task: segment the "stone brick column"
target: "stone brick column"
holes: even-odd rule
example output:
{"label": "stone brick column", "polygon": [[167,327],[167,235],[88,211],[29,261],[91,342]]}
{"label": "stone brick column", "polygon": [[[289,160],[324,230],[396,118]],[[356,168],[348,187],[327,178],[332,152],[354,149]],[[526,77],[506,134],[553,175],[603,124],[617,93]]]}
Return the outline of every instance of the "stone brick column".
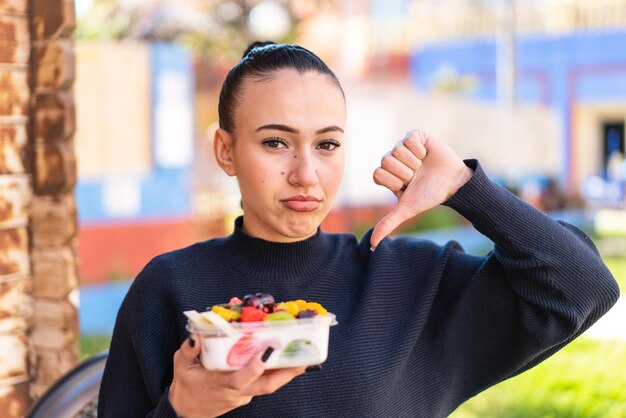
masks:
{"label": "stone brick column", "polygon": [[31,60],[31,135],[29,139],[31,144],[33,191],[31,218],[31,261],[33,277],[34,319],[30,338],[33,368],[30,395],[36,399],[55,381],[78,362],[78,290],[77,267],[74,245],[77,228],[77,217],[73,192],[76,180],[76,171],[73,139],[75,120],[72,85],[74,80],[74,44],[72,36],[75,25],[74,0],[31,0],[30,25],[32,39]]}
{"label": "stone brick column", "polygon": [[32,192],[31,177],[29,173],[29,145],[30,99],[29,76],[30,36],[27,0],[0,1],[0,417],[18,417],[23,415],[30,402],[29,385],[31,380],[29,338],[33,317],[33,307],[29,241],[29,208]]}
{"label": "stone brick column", "polygon": [[0,0],[0,417],[23,417],[32,399],[37,397],[58,378],[77,363],[78,356],[76,259],[73,244],[77,224],[73,193],[76,176],[72,140],[74,117],[71,85],[74,77],[72,32],[74,27],[73,1],[51,0]]}

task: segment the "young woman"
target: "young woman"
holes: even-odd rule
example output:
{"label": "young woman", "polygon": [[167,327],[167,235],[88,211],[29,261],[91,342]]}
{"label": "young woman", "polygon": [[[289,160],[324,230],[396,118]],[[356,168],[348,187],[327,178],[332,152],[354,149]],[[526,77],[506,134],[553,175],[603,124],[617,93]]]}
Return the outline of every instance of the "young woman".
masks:
{"label": "young woman", "polygon": [[[373,180],[396,194],[398,205],[359,242],[350,234],[326,234],[318,228],[329,211],[338,190],[344,166],[345,99],[337,78],[316,55],[294,45],[254,44],[227,76],[219,102],[220,128],[215,135],[214,149],[217,162],[227,175],[236,176],[241,190],[244,216],[236,221],[234,234],[155,257],[136,278],[119,312],[100,393],[99,417],[212,417],[224,414],[235,417],[445,417],[467,399],[490,386],[534,366],[579,335],[611,307],[620,293],[590,239],[575,227],[552,220],[490,181],[476,160],[462,161],[449,147],[419,131],[410,131],[382,160]],[[331,330],[329,357],[320,371],[304,374],[305,368],[265,370],[264,365],[272,350],[260,353],[238,372],[207,371],[198,363],[199,341],[186,333],[183,310],[199,310],[241,295],[262,291],[272,293],[278,300],[315,299],[338,316],[339,325]],[[386,238],[400,223],[442,203],[455,209],[495,243],[495,249],[485,257],[467,255],[455,241],[443,246],[411,237]]]}

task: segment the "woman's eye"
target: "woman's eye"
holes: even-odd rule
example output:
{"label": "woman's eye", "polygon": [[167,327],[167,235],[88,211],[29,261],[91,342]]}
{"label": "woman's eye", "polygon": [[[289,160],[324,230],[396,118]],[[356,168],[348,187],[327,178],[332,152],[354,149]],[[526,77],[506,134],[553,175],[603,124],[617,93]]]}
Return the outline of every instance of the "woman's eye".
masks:
{"label": "woman's eye", "polygon": [[269,138],[265,140],[261,143],[269,148],[276,149],[283,148],[287,147],[285,141],[280,138]]}
{"label": "woman's eye", "polygon": [[318,144],[317,148],[323,150],[328,151],[332,151],[341,146],[341,145],[338,141],[334,140],[325,140]]}

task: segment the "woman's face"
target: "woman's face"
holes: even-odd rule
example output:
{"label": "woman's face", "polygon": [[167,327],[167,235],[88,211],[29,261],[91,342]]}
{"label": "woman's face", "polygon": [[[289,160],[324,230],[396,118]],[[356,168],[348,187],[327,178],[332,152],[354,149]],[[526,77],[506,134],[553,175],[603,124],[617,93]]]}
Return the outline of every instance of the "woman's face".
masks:
{"label": "woman's face", "polygon": [[240,102],[234,112],[235,133],[231,134],[221,132],[226,138],[232,170],[224,169],[229,175],[236,175],[242,195],[244,215],[243,231],[252,236],[275,242],[291,242],[304,239],[316,233],[317,229],[328,213],[339,188],[344,169],[343,132],[346,116],[345,101],[339,88],[326,76],[316,72],[299,73],[294,70],[283,70],[275,72],[270,80],[246,79],[242,85]]}

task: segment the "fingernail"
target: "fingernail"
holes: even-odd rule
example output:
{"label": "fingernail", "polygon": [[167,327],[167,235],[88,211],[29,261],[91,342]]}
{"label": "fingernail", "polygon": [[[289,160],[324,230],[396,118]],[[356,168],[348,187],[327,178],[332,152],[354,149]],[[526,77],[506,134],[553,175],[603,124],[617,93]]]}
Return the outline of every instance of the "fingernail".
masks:
{"label": "fingernail", "polygon": [[189,346],[192,348],[196,347],[195,346],[195,340],[191,337],[189,337]]}
{"label": "fingernail", "polygon": [[268,347],[261,357],[261,361],[265,363],[269,358],[272,353],[273,353],[274,349],[272,346]]}
{"label": "fingernail", "polygon": [[371,252],[374,252],[376,248],[375,246],[371,246],[370,249]]}
{"label": "fingernail", "polygon": [[318,365],[320,364],[316,365],[308,366],[305,370],[305,372],[318,371],[322,370],[322,365]]}

